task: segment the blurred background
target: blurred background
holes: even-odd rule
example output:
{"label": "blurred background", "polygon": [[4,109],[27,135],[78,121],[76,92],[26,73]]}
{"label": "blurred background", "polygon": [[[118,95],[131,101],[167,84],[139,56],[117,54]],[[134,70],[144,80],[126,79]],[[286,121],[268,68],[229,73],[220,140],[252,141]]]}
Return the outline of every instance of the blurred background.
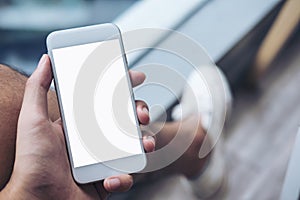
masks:
{"label": "blurred background", "polygon": [[[150,27],[174,29],[185,34],[201,44],[207,51],[212,60],[220,67],[227,77],[234,95],[233,112],[225,133],[224,150],[227,172],[227,185],[222,193],[213,198],[218,199],[279,199],[281,191],[285,181],[285,176],[295,140],[300,121],[300,94],[298,89],[300,80],[300,37],[299,30],[300,6],[298,0],[242,0],[192,0],[188,1],[172,0],[146,0],[142,1],[128,0],[17,0],[0,0],[0,62],[8,65],[28,75],[33,71],[41,55],[46,52],[45,40],[47,35],[54,30],[108,22],[115,22],[124,31],[136,28]],[[183,195],[188,199],[195,198],[180,187],[170,191],[179,195]],[[141,54],[135,63],[150,62],[152,57],[146,54]],[[163,56],[157,55],[156,59],[168,59]],[[295,176],[299,177],[299,173],[293,172]]]}
{"label": "blurred background", "polygon": [[60,29],[89,25],[108,22],[112,22],[115,18],[123,12],[135,2],[135,0],[102,0],[98,1],[92,0],[56,0],[52,1],[46,0],[0,0],[0,59],[2,63],[6,63],[12,65],[28,74],[34,69],[41,54],[46,52],[45,40],[48,34],[52,31]]}

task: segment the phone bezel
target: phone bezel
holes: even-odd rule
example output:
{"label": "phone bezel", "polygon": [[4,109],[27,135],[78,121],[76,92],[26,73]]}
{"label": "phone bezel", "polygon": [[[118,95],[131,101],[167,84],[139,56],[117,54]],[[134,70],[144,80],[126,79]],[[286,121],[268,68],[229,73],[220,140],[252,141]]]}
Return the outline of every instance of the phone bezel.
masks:
{"label": "phone bezel", "polygon": [[[52,32],[48,35],[46,43],[47,43],[48,54],[51,60],[54,79],[61,117],[67,145],[68,154],[73,176],[76,182],[81,183],[87,183],[101,180],[107,177],[127,173],[135,173],[144,169],[146,165],[146,156],[143,147],[142,140],[140,140],[140,144],[143,153],[119,159],[113,160],[76,168],[74,167],[71,150],[68,137],[68,130],[65,123],[65,119],[57,77],[55,65],[52,53],[53,48],[54,49],[73,46],[109,40],[114,39],[118,39],[119,41],[125,68],[126,68],[126,74],[132,98],[132,103],[135,108],[135,101],[133,95],[132,87],[128,72],[127,60],[126,59],[125,52],[121,35],[119,28],[113,24],[109,23],[107,24],[95,25],[91,26],[57,31]],[[126,172],[113,169],[107,166],[122,166],[126,168]],[[136,123],[138,124],[136,109],[134,110]],[[140,139],[142,137],[141,130],[137,128]]]}

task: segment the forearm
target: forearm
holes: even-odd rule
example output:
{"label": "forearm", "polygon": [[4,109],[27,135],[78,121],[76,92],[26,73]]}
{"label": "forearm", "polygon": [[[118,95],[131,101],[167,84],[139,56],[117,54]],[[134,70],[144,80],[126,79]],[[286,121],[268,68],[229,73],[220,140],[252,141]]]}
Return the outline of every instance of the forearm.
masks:
{"label": "forearm", "polygon": [[[163,147],[169,144],[173,140],[175,136],[178,137],[177,140],[184,140],[188,137],[193,139],[193,140],[186,150],[180,157],[171,164],[165,168],[156,172],[156,173],[160,174],[175,173],[182,173],[188,177],[192,177],[198,174],[202,167],[208,159],[208,157],[201,159],[198,158],[199,151],[205,136],[205,132],[201,125],[199,116],[191,116],[187,118],[182,121],[178,121],[168,122],[163,124],[157,123],[152,124],[150,129],[154,130],[156,132],[155,130],[160,130],[156,135],[157,145],[158,149]],[[181,148],[185,148],[187,147],[182,147],[180,143],[177,143],[177,146],[173,147],[178,149]]]}
{"label": "forearm", "polygon": [[156,136],[156,149],[159,149],[167,145],[175,136],[180,126],[180,122],[175,121],[173,122],[162,123],[160,122],[156,122],[150,125],[150,129],[153,133],[157,133]]}

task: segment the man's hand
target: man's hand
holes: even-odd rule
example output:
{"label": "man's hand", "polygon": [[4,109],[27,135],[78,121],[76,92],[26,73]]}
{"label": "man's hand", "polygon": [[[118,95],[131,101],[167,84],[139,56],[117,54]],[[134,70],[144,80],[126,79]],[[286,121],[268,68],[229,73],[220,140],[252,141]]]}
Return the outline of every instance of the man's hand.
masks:
{"label": "man's hand", "polygon": [[[108,178],[101,182],[92,184],[80,185],[75,183],[72,177],[61,123],[60,119],[54,122],[49,119],[47,104],[47,93],[52,79],[52,75],[49,57],[45,54],[40,61],[37,69],[27,81],[24,97],[18,123],[16,150],[16,155],[13,173],[9,182],[3,190],[0,195],[12,199],[20,198],[21,199],[99,199],[103,199],[107,196],[107,192],[122,191],[127,191],[132,186],[133,182],[131,175],[122,175]],[[137,104],[137,112],[140,123],[145,124],[149,123],[148,109],[145,103],[139,101]],[[140,84],[144,81],[145,77],[142,73],[136,72],[131,72],[130,76],[134,86]],[[155,142],[152,137],[145,137],[143,140],[145,150],[149,152],[154,150]]]}

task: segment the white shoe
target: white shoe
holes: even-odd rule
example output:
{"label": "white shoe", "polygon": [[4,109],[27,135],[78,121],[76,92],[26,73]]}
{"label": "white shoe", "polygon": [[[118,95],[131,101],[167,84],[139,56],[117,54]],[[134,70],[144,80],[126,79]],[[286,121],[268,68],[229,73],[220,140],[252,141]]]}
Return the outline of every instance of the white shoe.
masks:
{"label": "white shoe", "polygon": [[[222,153],[221,148],[218,143],[213,150],[211,154],[207,164],[204,169],[200,175],[191,179],[189,179],[189,183],[190,183],[193,190],[193,191],[198,198],[205,199],[210,197],[214,195],[220,191],[222,186],[223,187],[226,183],[225,174],[225,164],[223,156],[222,158]],[[219,140],[220,144],[222,143]]]}
{"label": "white shoe", "polygon": [[[201,122],[203,127],[207,132],[208,137],[204,142],[199,153],[199,157],[202,158],[206,156],[210,151],[211,153],[210,159],[200,175],[190,180],[189,181],[194,192],[199,198],[206,198],[211,196],[217,192],[224,182],[225,164],[221,149],[222,147],[221,133],[227,116],[231,109],[231,103],[232,99],[230,89],[225,77],[221,71],[215,66],[204,66],[199,68],[199,71],[196,70],[189,76],[180,104],[173,109],[172,116],[173,120],[180,120],[185,118],[196,112],[201,116]],[[202,148],[207,144],[212,147],[206,148]],[[191,100],[193,98],[197,101]]]}

